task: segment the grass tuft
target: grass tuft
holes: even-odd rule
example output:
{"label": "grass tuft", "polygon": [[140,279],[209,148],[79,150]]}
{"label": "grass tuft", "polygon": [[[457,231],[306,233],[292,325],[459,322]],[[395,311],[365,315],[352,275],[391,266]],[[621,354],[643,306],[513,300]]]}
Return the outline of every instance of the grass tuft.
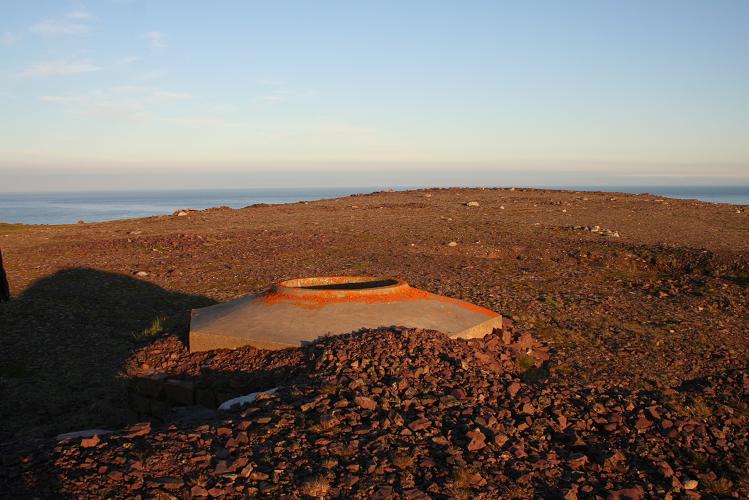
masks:
{"label": "grass tuft", "polygon": [[516,361],[519,368],[523,371],[529,370],[535,366],[535,359],[531,356],[527,354],[523,353],[517,356]]}
{"label": "grass tuft", "polygon": [[151,325],[140,332],[133,332],[133,339],[137,342],[152,338],[163,333],[167,329],[166,322],[166,318],[162,317],[158,317],[154,319]]}
{"label": "grass tuft", "polygon": [[392,459],[392,464],[400,469],[408,469],[414,465],[414,458],[407,454],[396,454]]}
{"label": "grass tuft", "polygon": [[705,492],[716,497],[729,497],[733,490],[733,483],[729,480],[725,478],[718,478],[714,480],[703,480],[701,489]]}
{"label": "grass tuft", "polygon": [[324,497],[328,492],[330,488],[330,481],[326,478],[319,475],[304,482],[300,488],[300,492],[305,495],[316,498]]}

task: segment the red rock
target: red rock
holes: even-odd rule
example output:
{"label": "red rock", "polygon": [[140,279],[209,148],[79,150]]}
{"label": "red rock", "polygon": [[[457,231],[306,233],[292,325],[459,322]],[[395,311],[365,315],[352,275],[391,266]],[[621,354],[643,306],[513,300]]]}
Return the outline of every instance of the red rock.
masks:
{"label": "red rock", "polygon": [[208,491],[201,486],[199,485],[194,485],[190,490],[190,495],[193,497],[203,497],[208,495]]}
{"label": "red rock", "polygon": [[135,437],[143,436],[149,434],[151,431],[151,422],[143,422],[141,423],[135,424],[129,427],[126,432],[125,435],[126,438],[131,439]]}
{"label": "red rock", "polygon": [[514,382],[508,387],[508,391],[510,395],[510,396],[514,398],[521,388],[521,384],[518,382]]}
{"label": "red rock", "polygon": [[607,471],[611,471],[615,470],[620,463],[624,463],[626,461],[626,457],[617,449],[615,452],[607,457],[604,462],[604,467]]}
{"label": "red rock", "polygon": [[113,471],[109,472],[108,477],[114,481],[118,482],[123,480],[124,476],[122,472],[118,471]]}
{"label": "red rock", "polygon": [[219,460],[214,470],[214,474],[216,475],[220,475],[225,473],[229,471],[228,467],[227,462],[226,460]]}
{"label": "red rock", "polygon": [[569,457],[567,461],[571,468],[575,469],[579,469],[585,466],[589,462],[588,458],[585,454],[579,453],[574,453]]}
{"label": "red rock", "polygon": [[408,424],[408,428],[413,431],[417,431],[425,429],[431,425],[431,423],[428,419],[420,418],[420,419],[413,421]]}
{"label": "red rock", "polygon": [[94,435],[93,437],[87,438],[82,439],[80,444],[82,448],[92,448],[98,445],[101,441],[101,440],[98,435]]}
{"label": "red rock", "polygon": [[654,424],[643,415],[641,415],[638,419],[635,424],[635,426],[638,430],[643,431],[647,429],[653,425]]}
{"label": "red rock", "polygon": [[184,481],[180,478],[174,477],[163,477],[159,478],[154,478],[153,481],[154,482],[164,487],[164,488],[173,490],[180,489],[184,485]]}
{"label": "red rock", "polygon": [[638,486],[637,487],[618,490],[609,492],[608,496],[609,500],[639,500],[643,498],[644,494],[642,487]]}
{"label": "red rock", "polygon": [[362,408],[372,411],[376,409],[377,405],[375,401],[368,397],[361,396],[357,396],[354,400],[355,403]]}
{"label": "red rock", "polygon": [[500,447],[502,447],[509,439],[509,438],[506,434],[502,433],[497,433],[494,438],[494,442]]}
{"label": "red rock", "polygon": [[239,474],[243,477],[245,478],[249,478],[254,468],[251,463],[243,467]]}
{"label": "red rock", "polygon": [[443,436],[436,436],[432,438],[432,442],[441,446],[445,446],[449,445],[449,441]]}
{"label": "red rock", "polygon": [[663,461],[657,464],[659,469],[661,473],[665,478],[669,478],[673,477],[674,473],[672,468],[671,467],[667,462]]}
{"label": "red rock", "polygon": [[471,440],[467,447],[468,451],[477,451],[482,449],[486,447],[485,440],[485,436],[480,429],[477,428],[472,431],[468,431],[467,435]]}
{"label": "red rock", "polygon": [[257,481],[264,481],[268,479],[269,475],[265,473],[258,471],[253,471],[250,475],[249,479]]}

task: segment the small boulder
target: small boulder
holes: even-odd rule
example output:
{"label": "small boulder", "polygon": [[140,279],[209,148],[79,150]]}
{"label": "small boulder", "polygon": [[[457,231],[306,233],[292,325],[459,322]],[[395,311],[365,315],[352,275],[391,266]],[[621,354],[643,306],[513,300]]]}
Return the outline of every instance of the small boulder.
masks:
{"label": "small boulder", "polygon": [[376,402],[372,399],[367,397],[362,396],[358,396],[353,400],[357,405],[364,409],[371,410],[371,411],[375,410],[377,406]]}
{"label": "small boulder", "polygon": [[694,490],[696,489],[698,485],[698,481],[693,479],[688,479],[683,482],[684,489],[687,490]]}
{"label": "small boulder", "polygon": [[482,431],[478,428],[477,428],[472,431],[467,432],[467,436],[471,439],[467,447],[468,451],[477,451],[483,449],[486,445],[485,440],[486,438]]}

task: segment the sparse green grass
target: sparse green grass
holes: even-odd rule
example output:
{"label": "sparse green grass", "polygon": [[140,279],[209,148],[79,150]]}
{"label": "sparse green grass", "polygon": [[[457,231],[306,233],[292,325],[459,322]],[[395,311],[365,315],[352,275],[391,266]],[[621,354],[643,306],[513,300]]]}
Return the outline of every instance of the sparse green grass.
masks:
{"label": "sparse green grass", "polygon": [[516,500],[532,498],[534,497],[532,490],[526,487],[516,484],[508,486],[503,487],[503,494],[502,498],[505,498],[509,500]]}
{"label": "sparse green grass", "polygon": [[139,332],[134,332],[133,337],[136,342],[142,341],[146,339],[152,338],[162,333],[167,329],[166,325],[167,319],[163,317],[157,317],[152,323],[149,327]]}
{"label": "sparse green grass", "polygon": [[211,476],[206,473],[202,472],[197,475],[193,477],[187,477],[186,484],[190,486],[199,486],[205,488],[207,488],[210,482]]}
{"label": "sparse green grass", "polygon": [[325,468],[330,470],[334,468],[338,465],[339,461],[333,457],[329,457],[322,460],[321,465]]}
{"label": "sparse green grass", "polygon": [[408,469],[414,465],[414,459],[411,455],[400,453],[395,455],[392,459],[392,464],[400,469]]}
{"label": "sparse green grass", "polygon": [[531,356],[527,354],[524,353],[517,355],[516,362],[521,371],[527,371],[535,366],[535,359]]}
{"label": "sparse green grass", "polygon": [[563,305],[562,300],[557,297],[549,295],[545,295],[543,300],[545,304],[549,305],[555,308],[556,309],[561,309]]}
{"label": "sparse green grass", "polygon": [[13,233],[24,230],[31,229],[33,226],[22,224],[14,224],[0,223],[0,235]]}
{"label": "sparse green grass", "polygon": [[467,467],[457,467],[453,469],[452,476],[452,486],[450,490],[452,494],[455,498],[466,499],[472,497],[471,489],[471,479],[474,472],[471,468],[466,466]]}
{"label": "sparse green grass", "polygon": [[354,274],[363,274],[361,275],[367,274],[367,270],[368,268],[366,264],[364,263],[355,263],[357,264],[352,264],[350,268]]}
{"label": "sparse green grass", "polygon": [[330,384],[328,385],[324,385],[320,390],[321,393],[329,396],[337,394],[338,390],[338,388],[334,385]]}
{"label": "sparse green grass", "polygon": [[717,497],[729,497],[733,490],[733,483],[729,480],[725,478],[718,478],[714,480],[703,480],[701,489],[705,492]]}
{"label": "sparse green grass", "polygon": [[737,489],[740,494],[744,496],[744,498],[749,498],[749,472],[743,472],[739,474],[739,476],[737,485]]}
{"label": "sparse green grass", "polygon": [[712,416],[713,412],[709,405],[705,403],[703,399],[696,397],[693,401],[692,405],[688,408],[691,415],[695,417],[700,419],[705,420]]}
{"label": "sparse green grass", "polygon": [[559,365],[555,366],[553,370],[563,377],[567,377],[571,375],[574,371],[572,367],[569,365],[564,364],[566,365]]}
{"label": "sparse green grass", "polygon": [[705,471],[709,465],[709,460],[705,454],[698,452],[694,451],[690,451],[688,455],[691,463],[695,468],[701,471]]}

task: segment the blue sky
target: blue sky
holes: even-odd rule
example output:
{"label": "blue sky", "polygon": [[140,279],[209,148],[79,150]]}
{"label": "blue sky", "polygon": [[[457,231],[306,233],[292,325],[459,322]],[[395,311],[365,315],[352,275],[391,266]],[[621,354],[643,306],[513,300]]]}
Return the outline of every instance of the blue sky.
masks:
{"label": "blue sky", "polygon": [[551,1],[545,2],[457,1],[243,1],[113,0],[85,2],[0,0],[0,191],[25,189],[142,187],[149,183],[172,182],[171,187],[235,187],[239,184],[313,184],[333,172],[350,185],[383,184],[396,179],[427,185],[435,172],[452,172],[445,182],[470,183],[473,178],[497,179],[523,177],[573,184],[650,182],[749,182],[749,1]]}

